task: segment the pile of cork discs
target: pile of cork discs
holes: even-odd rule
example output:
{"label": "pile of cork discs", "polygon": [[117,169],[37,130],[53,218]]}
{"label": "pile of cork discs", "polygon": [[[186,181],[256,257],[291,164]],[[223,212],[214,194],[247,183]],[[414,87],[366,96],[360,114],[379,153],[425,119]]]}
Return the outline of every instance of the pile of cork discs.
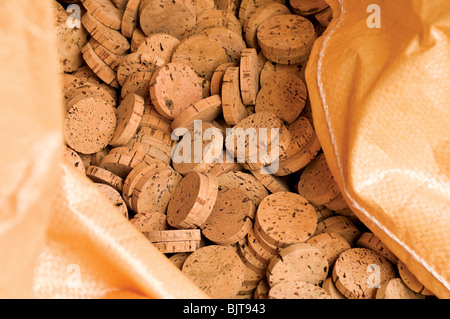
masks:
{"label": "pile of cork discs", "polygon": [[[422,298],[432,295],[385,245],[361,223],[349,208],[330,171],[314,128],[305,79],[305,68],[314,42],[325,30],[332,17],[332,11],[324,0],[111,0],[83,0],[79,1],[55,1],[65,111],[64,130],[66,159],[98,186],[100,196],[105,195],[148,241],[169,258],[196,285],[212,298]],[[243,149],[224,143],[231,128],[245,130],[277,129],[263,144],[248,135],[243,136]],[[202,151],[189,154],[189,147]],[[81,21],[75,20],[78,11]]]}

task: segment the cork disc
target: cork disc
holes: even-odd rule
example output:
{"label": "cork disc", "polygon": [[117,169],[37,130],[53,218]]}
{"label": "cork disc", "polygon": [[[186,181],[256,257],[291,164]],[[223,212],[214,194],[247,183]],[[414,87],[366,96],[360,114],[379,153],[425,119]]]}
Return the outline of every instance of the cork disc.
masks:
{"label": "cork disc", "polygon": [[102,168],[95,166],[87,166],[86,171],[86,176],[96,183],[102,183],[112,187],[118,191],[121,192],[123,187],[123,179],[116,175]]}
{"label": "cork disc", "polygon": [[195,26],[196,18],[195,8],[188,1],[176,0],[159,0],[155,1],[143,1],[141,5],[140,14],[140,25],[143,32],[148,36],[155,33],[164,33],[169,34],[179,39],[182,39],[192,31]]}
{"label": "cork disc", "polygon": [[130,46],[131,52],[137,52],[141,44],[145,41],[146,37],[146,36],[142,31],[140,28],[136,28],[133,33],[131,38],[131,42]]}
{"label": "cork disc", "polygon": [[136,132],[142,117],[144,108],[144,100],[142,97],[135,94],[129,94],[121,103],[117,109],[117,126],[115,134],[113,138],[110,143],[111,146],[119,146],[127,144]]}
{"label": "cork disc", "polygon": [[152,102],[155,107],[160,114],[170,120],[173,120],[182,111],[194,103],[202,99],[202,80],[198,77],[193,69],[181,63],[176,62],[167,64],[155,72],[154,73],[151,81],[150,90],[150,94]]}
{"label": "cork disc", "polygon": [[254,231],[255,230],[251,229],[248,231],[247,238],[247,242],[249,249],[254,255],[256,258],[263,262],[268,264],[270,261],[275,255],[275,254],[269,251],[263,246],[261,244],[259,240],[255,236]]}
{"label": "cork disc", "polygon": [[270,287],[265,279],[264,278],[260,280],[255,290],[253,295],[254,299],[266,299],[268,298],[268,294],[270,290]]}
{"label": "cork disc", "polygon": [[213,10],[206,10],[200,13],[197,18],[197,23],[194,29],[193,33],[198,33],[210,28],[225,28],[234,32],[240,36],[242,33],[242,28],[241,24],[235,15],[223,10],[211,9]]}
{"label": "cork disc", "polygon": [[213,74],[211,78],[210,85],[210,95],[221,95],[222,89],[223,76],[224,76],[226,70],[230,67],[237,67],[238,65],[237,63],[233,62],[229,62],[221,64],[217,67]]}
{"label": "cork disc", "polygon": [[96,75],[106,83],[114,87],[118,88],[119,86],[117,80],[117,76],[115,71],[109,66],[97,55],[89,42],[82,48],[83,57],[89,67],[96,73]]}
{"label": "cork disc", "polygon": [[160,67],[164,65],[164,61],[158,57],[152,54],[146,53],[131,53],[123,58],[122,61],[117,70],[117,80],[122,87],[129,76],[136,72],[153,72]]}
{"label": "cork disc", "polygon": [[284,5],[280,3],[274,2],[269,2],[257,8],[251,16],[250,14],[248,21],[245,26],[245,39],[248,47],[253,48],[259,50],[259,46],[257,38],[257,30],[260,24],[267,19],[273,16],[285,14],[290,14],[289,9]]}
{"label": "cork disc", "polygon": [[242,100],[244,105],[255,105],[257,96],[259,89],[259,68],[257,56],[257,51],[251,47],[247,49],[243,50],[240,61],[240,84],[241,94]]}
{"label": "cork disc", "polygon": [[124,56],[122,55],[118,55],[112,52],[107,49],[96,40],[94,39],[96,38],[91,37],[89,41],[90,44],[92,48],[98,57],[111,68],[111,69],[116,70],[122,61],[122,60]]}
{"label": "cork disc", "polygon": [[222,99],[223,115],[225,119],[226,123],[232,125],[237,124],[247,116],[245,106],[242,101],[240,87],[240,71],[239,67],[230,67],[226,69],[223,77],[222,86]]}
{"label": "cork disc", "polygon": [[[343,252],[337,259],[332,272],[332,278],[336,287],[346,298],[353,299],[374,299],[376,295],[377,284],[382,284],[391,279],[395,278],[395,271],[387,260],[374,251],[364,248],[353,248]],[[373,282],[374,279],[379,279],[379,282]],[[377,277],[374,275],[376,270]]]}
{"label": "cork disc", "polygon": [[215,41],[222,46],[223,50],[224,49],[229,61],[234,62],[239,62],[241,54],[246,47],[246,45],[244,41],[240,35],[234,31],[226,28],[215,27],[213,28],[209,28],[205,30],[200,33]]}
{"label": "cork disc", "polygon": [[267,268],[267,279],[270,286],[272,287],[281,282],[301,281],[320,286],[327,277],[329,267],[328,264],[327,259],[321,250],[309,244],[303,243],[299,243],[288,247],[281,250],[278,255],[271,260]]}
{"label": "cork disc", "polygon": [[121,31],[124,36],[128,38],[131,38],[134,32],[138,25],[139,13],[139,7],[141,0],[128,0],[128,2],[124,11],[121,23]]}
{"label": "cork disc", "polygon": [[247,193],[247,194],[252,200],[257,207],[267,195],[268,197],[268,192],[264,186],[252,175],[248,173],[237,171],[238,172],[232,171],[233,172],[228,172],[219,176],[218,177],[219,190],[226,190],[232,188],[240,188]]}
{"label": "cork disc", "polygon": [[398,259],[386,245],[376,236],[373,233],[365,232],[359,238],[356,243],[358,247],[367,248],[377,252],[382,256],[392,263],[397,265]]}
{"label": "cork disc", "polygon": [[166,215],[161,213],[155,212],[143,212],[145,213],[136,214],[129,222],[141,232],[145,232],[163,230],[167,230],[168,228],[167,220]]}
{"label": "cork disc", "polygon": [[407,287],[413,291],[413,292],[428,296],[432,296],[434,294],[424,286],[407,267],[403,261],[399,260],[398,259],[397,266],[400,277]]}
{"label": "cork disc", "polygon": [[331,277],[329,277],[323,282],[322,287],[331,297],[333,299],[346,299],[345,296],[343,296],[335,286],[333,282]]}
{"label": "cork disc", "polygon": [[219,191],[214,207],[209,217],[202,226],[202,231],[205,237],[215,243],[223,245],[232,244],[237,242],[246,236],[253,225],[252,221],[257,207],[254,204],[245,192],[238,188],[235,188],[224,191]]}
{"label": "cork disc", "polygon": [[191,253],[189,252],[184,252],[182,253],[177,253],[169,258],[169,259],[175,266],[181,270],[184,263]]}
{"label": "cork disc", "polygon": [[306,86],[303,81],[294,75],[286,73],[278,73],[271,83],[266,83],[259,91],[256,99],[255,110],[257,112],[261,112],[263,111],[270,112],[282,118],[286,122],[290,124],[296,120],[305,106],[307,95]]}
{"label": "cork disc", "polygon": [[291,136],[291,144],[287,147],[285,152],[280,155],[280,161],[288,159],[292,157],[303,150],[308,144],[312,139],[314,135],[314,129],[309,121],[303,116],[299,116],[295,121],[288,126],[288,130]]}
{"label": "cork disc", "polygon": [[290,0],[290,4],[292,7],[295,13],[299,15],[309,15],[314,14],[321,11],[325,9],[329,6],[326,0],[310,0],[306,1],[302,0]]}
{"label": "cork disc", "polygon": [[339,195],[329,202],[323,204],[323,206],[327,207],[328,209],[336,211],[343,215],[350,217],[356,217],[356,215],[348,208],[348,204],[341,192]]}
{"label": "cork disc", "polygon": [[86,169],[81,158],[78,154],[77,152],[66,146],[63,146],[63,157],[66,162],[69,163],[80,171],[84,174]]}
{"label": "cork disc", "polygon": [[288,73],[296,76],[300,79],[306,84],[305,73],[305,68],[306,68],[305,64],[288,64],[290,65],[275,63],[270,61],[266,61],[261,71],[260,76],[260,85],[263,86],[268,83],[272,82],[276,75],[280,73]]}
{"label": "cork disc", "polygon": [[141,127],[133,138],[138,142],[143,143],[147,143],[156,146],[162,150],[168,155],[170,156],[172,151],[173,142],[170,134],[161,130],[155,128],[145,127]]}
{"label": "cork disc", "polygon": [[179,62],[191,67],[201,77],[209,81],[214,71],[219,65],[228,61],[228,58],[225,51],[222,46],[215,41],[203,35],[195,35],[189,37],[181,42],[174,50],[171,58],[171,62]]}
{"label": "cork disc", "polygon": [[142,43],[137,50],[138,53],[146,53],[153,54],[164,60],[167,64],[170,61],[174,48],[179,45],[180,41],[175,37],[169,34],[158,33],[160,34],[152,34],[145,38],[145,39]]}
{"label": "cork disc", "polygon": [[114,107],[103,99],[95,98],[87,98],[80,101],[72,107],[67,113],[64,122],[64,133],[65,139],[69,147],[78,152],[84,154],[91,154],[99,151],[108,145],[114,135],[116,127],[116,116]]}
{"label": "cork disc", "polygon": [[160,252],[165,254],[170,253],[189,252],[193,252],[204,246],[204,242],[203,241],[195,240],[189,240],[187,241],[170,241],[153,243],[153,244]]}
{"label": "cork disc", "polygon": [[244,241],[239,241],[238,244],[238,252],[244,264],[254,272],[262,276],[264,275],[267,269],[268,262],[258,259],[249,247],[247,242],[246,240]]}
{"label": "cork disc", "polygon": [[333,216],[320,221],[317,225],[316,234],[327,233],[335,233],[341,236],[353,247],[359,237],[361,233],[357,227],[353,223],[350,219],[344,216]]}
{"label": "cork disc", "polygon": [[377,289],[376,295],[376,299],[425,299],[425,295],[418,294],[413,291],[407,287],[401,278],[395,278],[386,282]]}
{"label": "cork disc", "polygon": [[128,220],[128,210],[119,192],[110,186],[105,184],[96,184],[97,188],[104,194],[113,205],[113,206],[117,208],[121,214],[123,214]]}
{"label": "cork disc", "polygon": [[174,120],[171,125],[172,129],[175,129],[179,127],[187,127],[194,124],[194,121],[199,120],[207,122],[212,121],[222,113],[222,103],[220,95],[214,95],[201,100],[193,104],[181,112]]}
{"label": "cork disc", "polygon": [[255,237],[255,238],[262,247],[273,255],[278,254],[280,248],[275,245],[272,244],[265,239],[264,238],[261,234],[261,230],[259,228],[255,227],[254,226],[253,233]]}
{"label": "cork disc", "polygon": [[268,299],[332,299],[330,295],[322,288],[313,284],[301,281],[285,281],[277,284],[271,288],[268,294]]}
{"label": "cork disc", "polygon": [[112,52],[118,55],[123,55],[130,49],[130,45],[127,39],[118,31],[110,28],[106,26],[100,22],[88,12],[82,16],[82,23],[88,32],[101,44],[107,49]]}
{"label": "cork disc", "polygon": [[167,165],[171,165],[171,159],[169,155],[167,155],[167,153],[156,146],[148,143],[144,143],[138,142],[131,140],[127,145],[127,146],[132,152],[137,151],[145,153],[148,158],[161,161]]}
{"label": "cork disc", "polygon": [[334,264],[339,255],[343,252],[351,248],[347,241],[341,236],[335,233],[323,233],[313,237],[305,242],[309,244],[320,249],[324,254],[327,259],[328,263],[330,267]]}
{"label": "cork disc", "polygon": [[288,192],[290,191],[288,183],[288,180],[285,179],[274,175],[269,173],[271,172],[265,167],[263,167],[263,168],[255,170],[251,170],[252,175],[256,177],[271,193],[284,192]]}
{"label": "cork disc", "polygon": [[327,8],[319,12],[314,15],[315,19],[324,27],[328,27],[329,23],[332,21],[333,17],[333,10],[330,8],[332,7],[327,7]]}
{"label": "cork disc", "polygon": [[175,228],[195,228],[202,225],[206,220],[211,212],[210,208],[205,206],[209,193],[209,176],[201,173],[191,172],[183,178],[174,191],[169,203],[167,211],[168,223]]}
{"label": "cork disc", "polygon": [[191,254],[186,260],[182,268],[182,272],[195,283],[194,284],[212,298],[217,299],[227,299],[235,296],[238,292],[244,280],[245,267],[236,252],[232,249],[228,247],[216,245],[211,245],[202,248]]}
{"label": "cork disc", "polygon": [[265,4],[275,2],[285,4],[285,0],[242,0],[239,7],[239,11],[238,13],[239,19],[245,30],[245,28],[247,24],[249,19],[255,12],[258,8],[265,5]]}
{"label": "cork disc", "polygon": [[116,30],[120,30],[122,23],[123,14],[123,10],[118,9],[110,0],[82,0],[83,5],[89,13],[93,15],[97,20],[106,26]]}
{"label": "cork disc", "polygon": [[151,72],[146,72],[138,71],[131,74],[125,81],[122,87],[121,92],[121,99],[124,99],[127,95],[132,94],[137,94],[145,99],[149,99],[150,95],[149,91],[152,74]]}
{"label": "cork disc", "polygon": [[149,211],[154,211],[162,213],[166,213],[167,207],[173,192],[182,178],[178,173],[168,168],[169,169],[153,170],[146,173],[139,181],[134,188],[131,202],[134,211],[138,213]]}
{"label": "cork disc", "polygon": [[144,233],[148,240],[152,242],[165,242],[186,241],[201,241],[201,233],[200,229],[179,230],[175,230],[169,229],[171,230],[152,230]]}
{"label": "cork disc", "polygon": [[119,147],[111,150],[109,154],[104,156],[100,164],[100,167],[105,169],[124,179],[128,176],[128,175],[136,166],[144,161],[148,157],[147,154],[141,151],[129,149],[126,147]]}
{"label": "cork disc", "polygon": [[278,63],[287,64],[293,64],[304,63],[308,58],[314,42],[316,38],[316,34],[313,24],[305,18],[296,15],[286,14],[271,17],[262,22],[259,26],[257,32],[257,39],[262,51],[268,60]]}
{"label": "cork disc", "polygon": [[90,82],[91,77],[96,76],[94,77],[98,78],[91,69],[91,75],[85,75],[89,78],[85,79],[78,77],[72,76],[68,74],[63,75],[64,95],[64,102],[66,103],[78,96],[92,97],[95,94],[96,97],[100,97],[114,105],[116,104],[117,98],[117,94],[115,89],[105,84]]}
{"label": "cork disc", "polygon": [[279,192],[268,196],[261,202],[258,208],[255,220],[255,227],[257,227],[262,237],[272,244],[282,248],[293,244],[305,242],[314,234],[317,226],[317,215],[313,206],[310,205],[306,199],[299,195],[287,192]]}

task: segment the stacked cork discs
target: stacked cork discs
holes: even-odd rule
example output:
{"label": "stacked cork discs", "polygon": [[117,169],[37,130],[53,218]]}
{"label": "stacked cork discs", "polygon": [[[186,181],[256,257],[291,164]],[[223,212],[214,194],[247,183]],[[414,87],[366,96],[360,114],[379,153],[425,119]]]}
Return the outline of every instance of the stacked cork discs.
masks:
{"label": "stacked cork discs", "polygon": [[[245,0],[241,1],[203,0],[83,0],[55,2],[63,88],[64,127],[64,161],[79,174],[83,174],[94,183],[99,196],[103,196],[112,204],[111,209],[131,223],[144,240],[162,253],[196,285],[212,298],[254,299],[311,298],[317,299],[370,298],[420,298],[432,294],[380,240],[364,226],[350,209],[331,171],[315,130],[305,77],[305,69],[314,41],[323,33],[333,13],[324,0]],[[68,13],[60,3],[80,6],[79,28],[67,29]]]}

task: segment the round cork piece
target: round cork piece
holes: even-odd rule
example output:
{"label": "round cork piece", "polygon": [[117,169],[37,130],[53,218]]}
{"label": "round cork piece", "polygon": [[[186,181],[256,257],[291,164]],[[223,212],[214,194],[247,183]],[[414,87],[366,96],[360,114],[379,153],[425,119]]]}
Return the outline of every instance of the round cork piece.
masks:
{"label": "round cork piece", "polygon": [[343,252],[351,248],[347,241],[341,236],[335,233],[323,233],[313,237],[306,241],[306,243],[310,244],[315,247],[321,249],[327,259],[328,263],[330,267],[334,264],[339,255]]}
{"label": "round cork piece", "polygon": [[288,181],[286,178],[279,177],[272,174],[270,172],[266,167],[263,167],[263,168],[255,170],[251,170],[252,175],[256,177],[271,193],[284,192],[288,192],[290,191]]}
{"label": "round cork piece", "polygon": [[171,122],[171,121],[161,116],[152,105],[146,105],[144,109],[144,111],[142,119],[140,123],[139,128],[144,127],[149,127],[157,129],[170,134],[172,133]]}
{"label": "round cork piece", "polygon": [[346,299],[344,295],[343,296],[335,286],[333,282],[331,277],[329,277],[323,282],[322,287],[331,297],[333,299]]}
{"label": "round cork piece", "polygon": [[377,289],[376,295],[376,299],[425,299],[425,295],[418,294],[413,291],[407,287],[401,278],[395,278],[386,282]]}
{"label": "round cork piece", "polygon": [[261,231],[256,227],[254,227],[253,232],[255,238],[263,248],[269,252],[274,255],[278,254],[280,248],[270,243],[266,240],[264,238],[261,234]]}
{"label": "round cork piece", "polygon": [[182,268],[182,272],[199,288],[212,298],[217,299],[227,299],[235,296],[239,291],[244,280],[245,267],[238,255],[231,247],[216,245],[211,245],[202,248],[191,254],[186,260]]}
{"label": "round cork piece", "polygon": [[161,253],[167,254],[170,253],[189,252],[193,252],[204,246],[204,241],[194,240],[190,240],[186,241],[173,241],[159,242],[153,243],[154,247],[158,249]]}
{"label": "round cork piece", "polygon": [[144,233],[148,240],[152,242],[165,242],[186,241],[201,241],[201,233],[200,229],[180,230],[175,230],[169,229],[171,230],[152,230]]}
{"label": "round cork piece", "polygon": [[152,54],[148,53],[136,53],[136,52],[128,55],[123,58],[122,61],[117,70],[117,79],[120,85],[123,86],[125,82],[133,73],[138,72],[153,72],[159,68],[164,65],[164,61],[158,57]]}
{"label": "round cork piece", "polygon": [[132,151],[132,152],[137,151],[145,153],[148,158],[161,161],[166,164],[169,165],[171,164],[171,160],[170,155],[167,154],[165,150],[160,149],[158,145],[151,144],[151,142],[149,143],[145,142],[145,143],[138,142],[132,139],[126,146],[127,147]]}
{"label": "round cork piece", "polygon": [[314,15],[315,18],[321,25],[322,26],[326,28],[332,20],[333,18],[333,10],[330,8],[332,7],[327,7],[327,8],[319,12]]}
{"label": "round cork piece", "polygon": [[288,130],[291,136],[291,142],[289,146],[284,153],[280,155],[280,161],[286,160],[292,157],[303,150],[308,144],[312,139],[314,135],[314,129],[308,119],[300,115],[295,121],[288,126]]}
{"label": "round cork piece", "polygon": [[366,248],[373,250],[377,252],[382,256],[392,263],[397,265],[398,259],[390,249],[376,236],[372,233],[366,232],[361,235],[357,241],[356,245],[359,247]]}
{"label": "round cork piece", "polygon": [[252,200],[257,207],[267,195],[268,197],[268,192],[264,185],[260,182],[251,174],[239,171],[232,171],[220,175],[217,179],[218,180],[219,190],[226,190],[232,188],[240,188],[247,193],[247,194]]}
{"label": "round cork piece", "polygon": [[316,285],[302,281],[288,281],[286,282],[281,282],[277,284],[271,288],[268,294],[268,299],[332,299],[330,295],[322,288]]}
{"label": "round cork piece", "polygon": [[148,36],[155,33],[164,33],[169,34],[181,40],[188,35],[189,35],[195,26],[196,22],[196,16],[195,8],[189,1],[177,0],[158,0],[154,1],[142,1],[140,9],[140,25],[143,32]]}
{"label": "round cork piece", "polygon": [[142,126],[133,138],[138,142],[147,143],[158,146],[162,150],[163,150],[170,156],[172,150],[173,142],[170,134],[161,130],[154,128]]}
{"label": "round cork piece", "polygon": [[304,82],[306,83],[305,75],[305,71],[306,65],[304,64],[288,64],[290,65],[275,63],[270,61],[266,61],[261,71],[260,76],[260,85],[263,86],[268,83],[272,82],[276,75],[280,73],[288,73],[296,76]]}
{"label": "round cork piece", "polygon": [[174,120],[171,125],[172,129],[175,129],[181,127],[187,127],[194,124],[194,120],[199,120],[207,122],[211,121],[218,117],[222,112],[222,103],[220,95],[214,95],[203,99],[193,104],[181,112]]}
{"label": "round cork piece", "polygon": [[130,45],[127,39],[118,31],[110,28],[103,24],[99,21],[91,14],[88,12],[82,16],[82,23],[86,29],[95,39],[107,49],[112,52],[118,55],[123,55],[130,49]]}
{"label": "round cork piece", "polygon": [[180,44],[180,40],[173,36],[169,34],[158,33],[156,34],[152,34],[146,38],[142,43],[137,50],[138,53],[146,53],[153,54],[164,60],[166,63],[170,62],[171,57],[174,49]]}
{"label": "round cork piece", "polygon": [[259,89],[259,68],[256,49],[253,48],[243,49],[240,61],[240,84],[241,94],[242,100],[244,105],[255,105],[257,96]]}
{"label": "round cork piece", "polygon": [[298,185],[298,192],[312,203],[316,205],[322,205],[327,203],[337,197],[341,193],[339,188],[333,177],[329,168],[324,154],[322,153],[307,165],[301,175]]}
{"label": "round cork piece", "polygon": [[98,57],[112,69],[116,71],[118,67],[122,61],[122,60],[124,56],[122,55],[118,55],[112,52],[107,49],[96,40],[92,36],[89,42],[92,48]]}
{"label": "round cork piece", "polygon": [[197,23],[194,29],[193,33],[198,33],[211,28],[225,28],[230,30],[241,36],[242,32],[242,28],[241,24],[235,15],[224,10],[219,10],[214,9],[210,10],[206,10],[200,13],[197,18]]}
{"label": "round cork piece", "polygon": [[97,152],[89,155],[91,159],[90,163],[92,163],[89,165],[98,166],[100,165],[102,160],[105,156],[109,154],[110,151],[108,147],[107,147]]}
{"label": "round cork piece", "polygon": [[129,0],[111,0],[114,5],[121,10],[125,10],[126,8],[126,6]]}
{"label": "round cork piece", "polygon": [[116,175],[100,167],[94,166],[87,166],[86,169],[86,176],[96,183],[102,183],[112,187],[118,191],[121,192],[123,187],[123,179]]}
{"label": "round cork piece", "polygon": [[150,94],[152,102],[158,112],[163,116],[172,121],[177,116],[185,109],[196,102],[202,99],[202,79],[196,75],[195,71],[188,66],[178,62],[177,62],[167,64],[158,70],[153,74],[150,86]]}
{"label": "round cork piece", "polygon": [[121,23],[121,31],[124,36],[128,38],[131,38],[134,32],[138,26],[139,12],[139,7],[141,0],[128,0],[128,2],[124,11]]}
{"label": "round cork piece", "polygon": [[84,61],[85,59],[87,65],[94,71],[96,75],[106,83],[116,88],[120,87],[119,86],[117,80],[117,76],[115,71],[100,58],[94,50],[90,42],[88,42],[82,49],[81,51],[83,55]]}
{"label": "round cork piece", "polygon": [[190,252],[183,252],[181,253],[177,253],[169,258],[169,259],[175,266],[181,270],[186,260],[191,254]]}
{"label": "round cork piece", "polygon": [[333,216],[320,221],[317,225],[316,234],[327,233],[334,233],[338,234],[344,238],[353,248],[358,238],[360,237],[361,233],[358,228],[353,223],[350,219],[344,216]]}
{"label": "round cork piece", "polygon": [[99,183],[95,185],[97,186],[97,187],[119,211],[122,214],[128,219],[128,209],[119,192],[110,186],[105,184],[101,184]]}
{"label": "round cork piece", "polygon": [[265,278],[264,278],[260,280],[255,290],[253,295],[254,299],[267,299],[270,289],[270,287]]}
{"label": "round cork piece", "polygon": [[144,98],[135,94],[129,94],[121,103],[117,109],[117,126],[115,134],[113,138],[109,144],[114,147],[123,145],[127,144],[137,131],[140,122],[143,114],[144,108]]}
{"label": "round cork piece", "polygon": [[277,192],[266,197],[259,206],[256,215],[255,222],[255,226],[266,241],[281,248],[297,243],[302,243],[309,239],[315,232],[317,225],[317,215],[314,208],[306,199],[299,195],[288,192]]}
{"label": "round cork piece", "polygon": [[269,18],[275,16],[285,14],[290,14],[289,9],[284,5],[280,3],[274,2],[269,2],[257,8],[254,12],[249,18],[245,26],[245,39],[248,47],[253,48],[259,50],[259,46],[257,38],[257,30],[260,24]]}
{"label": "round cork piece", "polygon": [[140,28],[136,28],[133,33],[130,46],[131,48],[131,52],[137,52],[137,51],[141,44],[145,41],[146,37],[146,36],[142,31]]}
{"label": "round cork piece", "polygon": [[221,45],[214,40],[204,35],[193,35],[182,41],[174,50],[171,58],[171,62],[179,62],[189,66],[201,77],[209,81],[215,69],[222,63],[228,62],[228,58],[225,51]]}
{"label": "round cork piece", "polygon": [[238,253],[245,265],[255,273],[261,276],[264,276],[266,272],[267,268],[268,262],[258,259],[249,247],[246,238],[244,238],[244,239],[238,242]]}
{"label": "round cork piece", "polygon": [[432,292],[423,285],[407,267],[405,263],[398,259],[397,266],[400,277],[407,287],[413,291],[413,292],[421,294],[427,296],[432,296],[433,294]]}
{"label": "round cork piece", "polygon": [[162,213],[166,213],[170,199],[176,187],[183,177],[170,168],[162,168],[160,169],[154,169],[146,173],[138,182],[134,188],[131,203],[134,211],[138,213],[149,211],[154,211]]}
{"label": "round cork piece", "polygon": [[142,72],[138,71],[131,74],[125,81],[122,87],[121,92],[121,99],[124,99],[127,95],[132,94],[137,94],[145,99],[149,99],[150,95],[149,91],[151,78],[153,74],[150,72]]}
{"label": "round cork piece", "polygon": [[223,77],[222,86],[222,99],[223,115],[225,120],[227,124],[233,125],[237,124],[244,119],[247,115],[246,109],[241,97],[240,84],[240,67],[230,67],[226,69]]}
{"label": "round cork piece", "polygon": [[215,243],[223,245],[233,244],[244,238],[251,229],[253,225],[252,221],[255,215],[256,207],[247,194],[242,190],[238,188],[232,188],[224,191],[219,191],[213,210],[208,218],[201,227],[203,235],[210,240]]}
{"label": "round cork piece", "polygon": [[274,2],[279,3],[285,4],[286,1],[282,0],[242,0],[240,4],[238,15],[242,25],[243,25],[245,31],[245,28],[247,24],[249,19],[255,12],[258,8],[265,5],[265,4]]}
{"label": "round cork piece", "polygon": [[166,215],[158,212],[143,212],[145,213],[136,214],[129,222],[141,232],[157,231],[162,230],[167,230],[168,228],[167,220]]}
{"label": "round cork piece", "polygon": [[128,175],[136,166],[144,161],[148,156],[145,152],[137,150],[130,149],[126,147],[119,147],[111,150],[108,155],[104,156],[100,164],[100,167],[105,169],[124,179],[128,176]]}
{"label": "round cork piece", "polygon": [[168,221],[169,225],[175,228],[195,228],[201,226],[208,218],[212,210],[212,206],[207,206],[208,197],[211,193],[210,188],[215,184],[210,180],[215,178],[215,177],[196,172],[191,172],[186,175],[177,186],[173,193],[168,206],[167,213]]}
{"label": "round cork piece", "polygon": [[122,23],[123,14],[123,10],[118,9],[110,0],[81,0],[81,1],[88,12],[94,16],[97,20],[106,26],[116,30],[120,30]]}
{"label": "round cork piece", "polygon": [[239,62],[241,54],[246,47],[246,45],[244,41],[240,35],[234,31],[226,28],[216,27],[212,28],[208,28],[200,33],[215,41],[222,46],[223,50],[224,49],[229,61],[234,62]]}
{"label": "round cork piece", "polygon": [[272,252],[268,250],[263,246],[255,235],[253,229],[248,230],[247,238],[247,242],[249,249],[254,255],[257,259],[267,264],[269,263],[271,259],[276,255]]}
{"label": "round cork piece", "polygon": [[262,22],[259,26],[257,32],[257,39],[263,53],[267,59],[273,62],[284,64],[293,64],[304,63],[308,58],[314,42],[317,36],[313,24],[305,18],[296,15],[286,14],[271,17]]}
{"label": "round cork piece", "polygon": [[105,100],[98,98],[86,98],[73,105],[68,111],[65,117],[64,124],[64,137],[69,147],[78,152],[84,154],[92,154],[98,152],[109,144],[116,130],[116,116],[114,107]]}
{"label": "round cork piece", "polygon": [[326,0],[290,0],[290,4],[296,14],[301,15],[309,15],[317,13],[325,9],[329,6]]}
{"label": "round cork piece", "polygon": [[211,78],[210,85],[210,94],[213,95],[221,95],[222,89],[223,76],[224,76],[226,70],[230,67],[237,67],[239,63],[233,62],[229,62],[221,64],[217,67],[213,74]]}
{"label": "round cork piece", "polygon": [[376,295],[377,287],[378,286],[391,279],[395,278],[395,272],[390,263],[383,257],[371,250],[364,248],[353,248],[343,252],[336,261],[332,273],[332,279],[337,289],[348,299],[374,299]]}
{"label": "round cork piece", "polygon": [[302,281],[317,285],[321,285],[323,281],[327,278],[329,268],[327,259],[321,250],[309,244],[303,243],[299,243],[288,247],[281,250],[278,255],[271,260],[267,268],[267,280],[270,286],[272,287],[281,282]]}
{"label": "round cork piece", "polygon": [[92,97],[93,96],[102,98],[114,105],[116,104],[117,98],[117,94],[115,89],[104,83],[103,84],[91,82],[92,77],[98,78],[93,72],[93,71],[89,69],[92,72],[91,75],[86,75],[86,79],[80,77],[76,77],[68,74],[63,74],[64,96],[64,102],[66,103],[78,96]]}
{"label": "round cork piece", "polygon": [[294,75],[286,73],[278,73],[271,82],[265,84],[259,91],[256,99],[255,110],[256,112],[260,112],[264,111],[273,113],[283,119],[286,123],[290,124],[296,120],[305,106],[307,95],[306,86],[303,81]]}
{"label": "round cork piece", "polygon": [[84,174],[86,170],[85,166],[79,154],[70,148],[64,145],[63,148],[63,158],[65,161],[73,166]]}

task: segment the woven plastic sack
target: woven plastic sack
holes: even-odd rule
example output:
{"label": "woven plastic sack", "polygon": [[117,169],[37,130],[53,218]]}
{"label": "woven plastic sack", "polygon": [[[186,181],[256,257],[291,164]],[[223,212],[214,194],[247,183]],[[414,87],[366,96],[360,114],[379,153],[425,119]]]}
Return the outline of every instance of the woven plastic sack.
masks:
{"label": "woven plastic sack", "polygon": [[[420,280],[439,297],[449,297],[449,210],[449,185],[450,141],[445,127],[449,127],[449,76],[450,60],[449,43],[450,5],[447,0],[422,1],[378,1],[382,8],[382,27],[379,31],[366,29],[366,1],[345,0],[342,9],[336,0],[332,2],[336,17],[326,34],[316,43],[308,67],[307,76],[316,128],[330,167],[353,210],[407,265]],[[0,298],[203,298],[207,297],[160,253],[105,199],[88,179],[61,160],[62,130],[61,84],[59,80],[51,1],[15,0],[0,2],[0,26],[2,71],[0,75],[2,106],[0,145]]]}

